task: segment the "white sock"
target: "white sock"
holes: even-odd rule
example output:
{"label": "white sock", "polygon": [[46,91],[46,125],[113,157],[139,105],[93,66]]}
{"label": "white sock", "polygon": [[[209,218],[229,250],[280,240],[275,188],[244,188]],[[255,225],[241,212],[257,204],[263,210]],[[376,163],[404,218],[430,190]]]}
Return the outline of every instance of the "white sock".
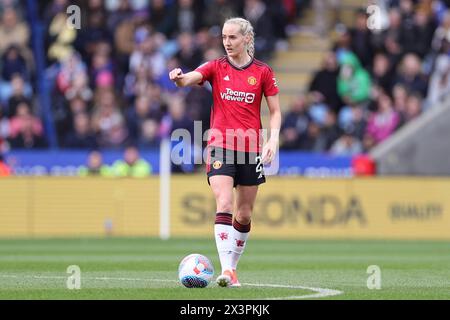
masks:
{"label": "white sock", "polygon": [[231,261],[233,250],[233,228],[231,224],[232,218],[232,214],[221,213],[216,214],[216,223],[214,229],[216,245],[222,269],[222,273],[226,270],[232,270]]}
{"label": "white sock", "polygon": [[[243,253],[250,233],[250,224],[245,226],[240,224],[236,220],[233,222],[232,235],[233,240],[232,247],[233,252],[231,258],[231,268],[235,270],[237,267],[239,260]],[[245,230],[247,232],[241,232]]]}

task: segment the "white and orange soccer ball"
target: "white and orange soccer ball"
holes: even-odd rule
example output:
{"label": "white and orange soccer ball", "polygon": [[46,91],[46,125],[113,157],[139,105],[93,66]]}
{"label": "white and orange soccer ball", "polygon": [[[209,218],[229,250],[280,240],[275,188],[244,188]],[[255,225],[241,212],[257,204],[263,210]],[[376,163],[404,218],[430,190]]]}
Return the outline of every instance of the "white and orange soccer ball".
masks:
{"label": "white and orange soccer ball", "polygon": [[178,274],[180,282],[187,288],[203,288],[207,286],[213,278],[214,274],[214,268],[211,262],[208,258],[203,255],[199,254],[191,254],[182,259],[178,269]]}

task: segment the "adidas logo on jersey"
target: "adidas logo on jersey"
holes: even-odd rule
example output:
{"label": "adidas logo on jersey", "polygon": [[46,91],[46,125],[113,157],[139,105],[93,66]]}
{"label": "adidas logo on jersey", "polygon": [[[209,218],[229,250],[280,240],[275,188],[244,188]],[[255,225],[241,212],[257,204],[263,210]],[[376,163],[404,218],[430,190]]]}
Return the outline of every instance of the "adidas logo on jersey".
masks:
{"label": "adidas logo on jersey", "polygon": [[228,75],[226,75],[223,79],[226,81],[230,81],[230,79]]}

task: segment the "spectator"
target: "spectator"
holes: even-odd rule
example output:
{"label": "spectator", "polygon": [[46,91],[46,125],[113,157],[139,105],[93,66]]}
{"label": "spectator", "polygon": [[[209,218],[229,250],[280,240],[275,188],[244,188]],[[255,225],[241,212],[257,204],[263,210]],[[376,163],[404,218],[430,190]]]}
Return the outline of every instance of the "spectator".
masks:
{"label": "spectator", "polygon": [[128,129],[126,126],[125,120],[117,104],[117,99],[112,91],[106,91],[101,94],[93,115],[93,125],[94,131],[98,137],[98,143],[100,147],[120,148],[122,144],[126,142],[128,137]]}
{"label": "spectator", "polygon": [[393,94],[394,110],[399,114],[401,119],[401,123],[405,122],[404,121],[407,105],[407,101],[409,93],[409,92],[405,86],[401,84],[396,84],[392,90]]}
{"label": "spectator", "polygon": [[30,83],[24,81],[24,80],[20,74],[13,74],[10,82],[0,80],[0,103],[4,104],[8,102],[12,96],[16,96],[20,95],[29,98],[31,98],[33,94],[33,90]]}
{"label": "spectator", "polygon": [[19,14],[22,13],[21,8],[21,0],[0,0],[0,14],[2,14],[5,9],[8,8],[14,8]]}
{"label": "spectator", "polygon": [[[433,37],[433,33],[435,28],[429,14],[426,9],[419,9],[414,13],[414,25],[413,30],[414,40],[411,52],[413,52],[418,55],[421,59],[425,58],[425,57],[429,50],[432,42]],[[410,50],[404,50],[407,52]]]}
{"label": "spectator", "polygon": [[92,61],[90,69],[90,76],[92,87],[107,87],[114,88],[115,81],[114,76],[114,68],[112,60],[110,54],[111,49],[109,44],[105,42],[97,45],[97,48],[92,57]]}
{"label": "spectator", "polygon": [[31,106],[26,102],[22,102],[17,105],[15,116],[10,119],[9,129],[10,137],[14,138],[18,135],[24,130],[26,126],[29,126],[34,136],[39,136],[39,137],[43,135],[43,127],[40,119],[34,116],[31,111]]}
{"label": "spectator", "polygon": [[189,118],[197,121],[201,121],[202,127],[202,135],[210,126],[210,117],[211,107],[213,103],[211,93],[203,86],[197,86],[195,87],[191,87],[185,98],[186,103],[186,107],[188,114]]}
{"label": "spectator", "polygon": [[65,92],[64,97],[67,102],[75,98],[79,98],[84,101],[89,102],[93,97],[93,93],[89,85],[87,74],[83,72],[79,73],[73,74],[73,79],[70,86]]}
{"label": "spectator", "polygon": [[254,43],[255,49],[255,54],[262,60],[269,59],[275,47],[275,38],[274,27],[272,19],[265,3],[261,0],[245,0],[243,12],[246,19],[250,21],[253,26],[255,35]]}
{"label": "spectator", "polygon": [[292,150],[300,148],[300,140],[302,136],[306,133],[309,123],[311,119],[308,113],[308,106],[305,95],[299,95],[292,103],[290,107],[290,111],[284,115],[284,118],[282,123],[280,132],[281,144],[281,149],[288,150]]}
{"label": "spectator", "polygon": [[75,115],[73,119],[73,130],[68,133],[65,138],[64,143],[64,147],[74,149],[94,149],[98,148],[96,138],[91,128],[89,116],[88,114],[80,112]]}
{"label": "spectator", "polygon": [[169,113],[164,116],[162,120],[161,131],[160,133],[161,137],[165,137],[169,136],[174,131],[178,129],[187,129],[192,137],[194,132],[193,121],[189,117],[186,111],[186,104],[185,100],[183,96],[175,96],[170,99],[168,107],[169,107]]}
{"label": "spectator", "polygon": [[[159,51],[157,46],[156,37],[150,35],[149,31],[141,28],[137,30],[136,48],[135,49],[130,57],[129,67],[130,73],[136,74],[139,69],[143,69],[151,75],[151,77],[157,78],[162,75],[166,61],[164,55]],[[140,33],[144,33],[141,36]]]}
{"label": "spectator", "polygon": [[401,47],[403,52],[414,52],[415,40],[416,35],[414,25],[414,4],[412,0],[400,0],[399,8],[399,12],[401,16],[400,38],[399,39]]}
{"label": "spectator", "polygon": [[87,76],[87,67],[79,54],[75,52],[73,52],[63,59],[56,77],[56,85],[57,93],[63,95],[73,86],[74,80],[76,78],[84,80]]}
{"label": "spectator", "polygon": [[141,135],[140,129],[143,122],[147,119],[151,117],[150,102],[148,95],[142,95],[136,98],[135,106],[127,110],[127,122],[131,139],[134,141],[137,141]]}
{"label": "spectator", "polygon": [[300,142],[300,150],[312,152],[322,152],[326,150],[326,142],[322,134],[321,128],[319,124],[311,120],[308,124],[307,130],[305,135],[301,137]]}
{"label": "spectator", "polygon": [[87,26],[83,27],[77,35],[77,38],[75,42],[75,47],[77,51],[81,53],[83,60],[90,64],[90,59],[94,54],[96,50],[99,43],[105,42],[109,43],[113,43],[113,37],[111,33],[106,27],[106,18],[105,14],[101,9],[96,11],[90,11],[88,17],[88,22]]}
{"label": "spectator", "polygon": [[375,55],[373,62],[373,66],[371,74],[373,80],[373,84],[378,86],[382,88],[386,92],[391,93],[394,80],[394,75],[392,66],[390,61],[388,57],[385,53],[380,52]]}
{"label": "spectator", "polygon": [[125,149],[124,155],[124,159],[115,161],[112,167],[112,171],[115,177],[146,177],[150,175],[152,171],[151,165],[145,160],[141,158],[138,149],[134,146],[130,146]]}
{"label": "spectator", "polygon": [[450,10],[447,10],[442,21],[436,29],[433,35],[432,44],[432,48],[435,53],[437,53],[441,52],[444,42],[450,42]]}
{"label": "spectator", "polygon": [[417,55],[412,53],[408,53],[403,58],[399,67],[399,71],[395,83],[399,83],[404,85],[409,91],[415,91],[419,92],[422,96],[426,96],[427,92],[427,83],[421,71],[421,60]]}
{"label": "spectator", "polygon": [[111,170],[107,165],[103,164],[103,160],[102,155],[99,151],[91,151],[88,156],[87,166],[81,166],[79,169],[78,175],[81,176],[99,176],[106,177],[111,176]]}
{"label": "spectator", "polygon": [[214,55],[219,57],[224,55],[222,43],[222,39],[221,34],[219,34],[218,30],[213,27],[209,29],[207,28],[203,28],[196,33],[195,40],[196,44],[200,49],[203,53],[203,62],[214,60]]}
{"label": "spectator", "polygon": [[14,45],[8,47],[2,57],[2,68],[3,66],[2,75],[3,79],[7,81],[12,81],[13,75],[17,74],[21,76],[25,80],[29,80],[30,78],[25,59],[21,55],[18,47]]}
{"label": "spectator", "polygon": [[[330,28],[330,25],[336,25],[340,20],[340,0],[313,0],[313,6],[315,13],[315,24],[316,30],[321,36],[326,35]],[[329,11],[332,15],[332,21],[329,21],[328,16]]]}
{"label": "spectator", "polygon": [[193,35],[187,32],[182,32],[178,37],[179,49],[175,56],[178,60],[180,64],[181,68],[188,70],[193,70],[198,67],[201,63],[203,57],[201,52],[195,45]]}
{"label": "spectator", "polygon": [[148,118],[143,121],[140,125],[140,131],[141,133],[139,137],[138,142],[139,147],[143,149],[147,149],[151,148],[158,149],[161,141],[159,134],[159,124],[155,119]]}
{"label": "spectator", "polygon": [[8,117],[12,117],[16,114],[17,106],[21,103],[25,103],[31,106],[31,90],[25,83],[22,77],[18,74],[13,74],[11,82],[11,89],[12,91],[8,101]]}
{"label": "spectator", "polygon": [[174,28],[174,20],[173,22],[174,14],[173,5],[169,4],[164,0],[151,0],[150,17],[150,22],[154,30],[162,33],[169,38],[171,36],[172,28]]}
{"label": "spectator", "polygon": [[371,33],[367,26],[367,15],[365,9],[360,9],[356,11],[355,23],[354,27],[350,29],[351,43],[351,48],[358,58],[363,66],[366,68],[370,68],[372,63],[373,57],[373,53],[374,49],[372,45],[371,37]]}
{"label": "spectator", "polygon": [[89,113],[89,107],[87,103],[84,99],[79,96],[76,96],[68,101],[62,101],[60,106],[57,107],[58,109],[54,111],[55,124],[58,136],[61,140],[63,143],[65,138],[71,130],[73,130],[74,116],[79,113]]}
{"label": "spectator", "polygon": [[398,113],[394,111],[392,103],[391,98],[385,94],[381,94],[377,101],[378,109],[376,113],[372,114],[369,118],[366,130],[366,148],[370,148],[386,139],[397,129],[400,122],[400,118]]}
{"label": "spectator", "polygon": [[327,110],[326,112],[324,124],[321,129],[321,137],[323,140],[324,145],[323,150],[329,150],[333,144],[340,136],[342,132],[341,131],[337,123],[336,115],[334,111],[330,110]]}
{"label": "spectator", "polygon": [[135,38],[134,34],[136,29],[142,22],[142,15],[134,13],[129,19],[125,19],[117,24],[119,25],[114,29],[109,29],[114,31],[114,44],[116,49],[118,53],[124,60],[128,60],[129,55],[132,53],[135,45]]}
{"label": "spectator", "polygon": [[366,131],[367,122],[366,119],[367,118],[366,113],[364,109],[358,106],[350,106],[342,109],[339,115],[339,125],[341,129],[345,132],[352,132],[352,135],[362,141]]}
{"label": "spectator", "polygon": [[47,143],[43,135],[36,133],[35,126],[35,122],[33,117],[29,114],[21,117],[21,124],[20,129],[16,136],[9,139],[10,144],[11,148],[16,149],[40,149],[47,148]]}
{"label": "spectator", "polygon": [[47,5],[44,10],[43,17],[45,25],[48,26],[50,25],[53,18],[57,15],[61,13],[64,13],[69,5],[70,5],[69,0],[51,0]]}
{"label": "spectator", "polygon": [[338,64],[340,64],[342,57],[348,53],[352,52],[351,49],[351,36],[350,32],[346,26],[341,24],[340,24],[336,26],[336,32],[335,39],[333,47],[333,50],[335,53]]}
{"label": "spectator", "polygon": [[289,16],[288,15],[288,2],[293,2],[290,0],[273,0],[271,1],[265,1],[268,10],[273,24],[274,40],[276,41],[275,45],[275,49],[279,51],[285,51],[289,49],[289,42],[287,41],[288,33]]}
{"label": "spectator", "polygon": [[421,114],[422,110],[423,99],[421,95],[418,93],[412,93],[408,98],[407,102],[406,107],[405,121],[407,122],[411,121],[415,119]]}
{"label": "spectator", "polygon": [[115,0],[117,6],[111,6],[107,4],[111,2],[106,0],[105,5],[109,11],[109,14],[107,20],[107,25],[109,30],[116,30],[119,25],[123,22],[131,19],[133,14],[133,10],[131,4],[129,0]]}
{"label": "spectator", "polygon": [[337,156],[353,156],[362,153],[363,151],[362,145],[360,141],[354,134],[353,130],[350,129],[343,132],[345,133],[337,140],[333,144],[330,150],[330,153]]}
{"label": "spectator", "polygon": [[129,72],[125,78],[124,92],[124,96],[131,102],[135,97],[146,94],[146,93],[153,82],[153,77],[152,73],[150,69],[145,67],[143,62],[140,67],[134,72]]}
{"label": "spectator", "polygon": [[400,58],[403,52],[402,41],[402,17],[400,11],[396,8],[391,8],[388,13],[389,17],[389,28],[383,32],[381,39],[382,45],[377,48],[380,49],[385,49],[386,51],[392,66],[397,66]]}
{"label": "spectator", "polygon": [[361,65],[357,57],[352,53],[349,52],[344,54],[339,62],[341,67],[337,82],[338,93],[344,102],[349,105],[356,103],[357,104],[368,102],[371,85],[370,75]]}
{"label": "spectator", "polygon": [[168,35],[173,36],[183,31],[187,32],[194,33],[200,30],[203,25],[203,21],[201,11],[204,7],[203,0],[177,0],[175,6],[173,10],[169,15],[173,20],[171,20],[172,24],[169,28],[169,32]]}
{"label": "spectator", "polygon": [[309,88],[312,98],[315,103],[325,103],[329,107],[336,112],[340,112],[339,111],[342,105],[342,102],[339,95],[337,91],[337,80],[339,72],[336,57],[334,52],[328,52],[325,57],[323,61],[321,70],[314,75]]}
{"label": "spectator", "polygon": [[221,27],[225,21],[227,19],[231,17],[237,16],[237,9],[233,1],[221,0],[212,0],[207,2],[206,8],[203,15],[205,23],[207,27]]}
{"label": "spectator", "polygon": [[0,25],[0,39],[3,39],[0,42],[0,55],[4,55],[5,50],[14,45],[19,49],[21,54],[27,57],[32,57],[27,47],[29,39],[29,30],[28,26],[24,22],[20,20],[14,8],[6,7],[2,14],[2,19]]}
{"label": "spectator", "polygon": [[166,75],[172,70],[177,67],[181,64],[176,57],[177,56],[174,56],[168,60],[166,65],[166,69],[165,70],[161,76],[155,79],[156,80],[156,84],[164,91],[170,92],[171,93],[175,93],[175,92],[180,90]]}

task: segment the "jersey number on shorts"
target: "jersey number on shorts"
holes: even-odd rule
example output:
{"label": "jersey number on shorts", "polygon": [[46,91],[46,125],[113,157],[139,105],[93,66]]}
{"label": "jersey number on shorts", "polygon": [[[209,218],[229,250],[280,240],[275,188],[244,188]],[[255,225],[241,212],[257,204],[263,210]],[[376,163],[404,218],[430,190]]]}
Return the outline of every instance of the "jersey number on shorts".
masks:
{"label": "jersey number on shorts", "polygon": [[262,170],[263,172],[262,160],[261,156],[257,156],[255,159],[257,165],[256,166],[256,170],[257,174],[258,172],[260,173],[258,177],[258,179],[262,178],[262,173],[263,175]]}

